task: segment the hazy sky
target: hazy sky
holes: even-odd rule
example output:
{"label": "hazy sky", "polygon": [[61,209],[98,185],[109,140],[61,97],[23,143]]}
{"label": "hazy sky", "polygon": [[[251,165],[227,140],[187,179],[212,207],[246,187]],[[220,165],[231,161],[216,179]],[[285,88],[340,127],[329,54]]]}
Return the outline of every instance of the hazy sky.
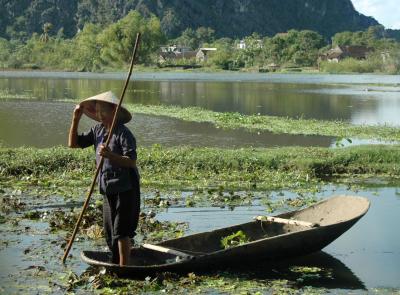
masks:
{"label": "hazy sky", "polygon": [[400,29],[400,0],[352,0],[354,6],[357,11],[367,16],[371,16],[375,18],[379,23],[385,26],[385,28]]}

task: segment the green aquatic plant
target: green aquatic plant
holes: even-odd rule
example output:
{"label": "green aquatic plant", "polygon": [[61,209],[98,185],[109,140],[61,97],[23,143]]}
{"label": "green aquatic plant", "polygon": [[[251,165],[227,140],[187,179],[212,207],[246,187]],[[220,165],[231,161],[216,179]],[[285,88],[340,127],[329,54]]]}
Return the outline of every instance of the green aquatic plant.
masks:
{"label": "green aquatic plant", "polygon": [[340,137],[336,139],[335,144],[336,147],[344,147],[346,142],[350,144],[352,143],[352,140],[349,138],[342,138]]}
{"label": "green aquatic plant", "polygon": [[38,211],[34,210],[36,211],[29,211],[24,214],[23,218],[27,219],[36,220],[40,219],[42,217],[42,213]]}
{"label": "green aquatic plant", "polygon": [[4,195],[0,197],[0,211],[6,213],[14,212],[18,212],[24,210],[26,206],[26,203],[22,200],[20,195],[16,195],[12,194],[8,195],[9,194],[4,194]]}
{"label": "green aquatic plant", "polygon": [[[81,209],[77,207],[67,210],[57,209],[48,212],[46,218],[49,224],[50,230],[52,232],[60,230],[72,231],[78,219],[81,212]],[[102,202],[97,202],[94,204],[90,204],[89,207],[86,211],[81,223],[81,227],[85,232],[93,230],[93,226],[95,225],[102,228]],[[89,236],[95,236],[90,234],[89,234]]]}
{"label": "green aquatic plant", "polygon": [[[244,129],[253,132],[270,132],[278,134],[305,135],[314,135],[336,137],[338,139],[337,143],[339,147],[342,139],[346,139],[349,143],[353,143],[351,138],[366,139],[371,139],[396,143],[400,141],[400,128],[386,124],[374,125],[357,125],[338,120],[334,121],[328,121],[312,119],[296,118],[274,116],[262,115],[258,114],[248,115],[241,114],[237,112],[217,112],[198,107],[183,107],[171,105],[154,105],[132,104],[126,104],[125,107],[133,113],[157,116],[164,116],[190,122],[205,123],[209,123],[213,125],[217,128],[232,129]],[[59,101],[71,103],[71,100],[61,99]]]}
{"label": "green aquatic plant", "polygon": [[[158,145],[148,148],[139,148],[138,153],[138,163],[141,174],[141,182],[144,189],[166,190],[171,189],[194,191],[210,190],[209,199],[217,204],[221,203],[236,205],[246,202],[246,198],[242,199],[235,194],[225,193],[234,190],[276,190],[283,189],[297,191],[305,189],[313,191],[327,181],[345,181],[349,178],[361,180],[366,177],[399,179],[400,171],[400,146],[363,146],[334,149],[310,147],[291,147],[263,149],[246,148],[240,149],[200,148],[184,147],[166,148]],[[48,149],[24,148],[11,149],[0,147],[0,178],[3,186],[21,190],[34,189],[41,195],[60,195],[71,198],[84,195],[91,182],[95,168],[91,150],[72,150],[62,146]],[[175,200],[161,197],[153,199],[161,207],[166,207]]]}
{"label": "green aquatic plant", "polygon": [[170,117],[186,121],[211,123],[218,128],[233,129],[242,128],[254,132],[268,131],[279,134],[287,134],[316,135],[329,136],[341,138],[347,138],[374,139],[388,141],[400,141],[400,128],[384,124],[375,126],[371,125],[356,125],[340,121],[325,121],[312,119],[294,118],[273,116],[261,115],[245,115],[235,112],[217,112],[208,110],[198,107],[188,107],[157,105],[127,104],[127,107],[131,112],[149,115],[164,116]]}
{"label": "green aquatic plant", "polygon": [[176,222],[160,221],[153,217],[145,214],[141,214],[137,231],[140,239],[147,242],[151,243],[163,241],[169,239],[175,238],[182,237],[188,228],[188,223],[182,222]]}
{"label": "green aquatic plant", "polygon": [[24,92],[26,93],[14,93],[8,89],[7,88],[5,89],[1,89],[0,92],[0,99],[3,100],[19,99],[18,100],[24,99],[29,100],[33,99],[37,99],[37,98],[33,93],[26,91]]}
{"label": "green aquatic plant", "polygon": [[246,243],[249,242],[249,238],[246,235],[242,230],[237,231],[237,232],[222,238],[221,239],[221,245],[223,249],[227,249],[232,247],[241,245]]}

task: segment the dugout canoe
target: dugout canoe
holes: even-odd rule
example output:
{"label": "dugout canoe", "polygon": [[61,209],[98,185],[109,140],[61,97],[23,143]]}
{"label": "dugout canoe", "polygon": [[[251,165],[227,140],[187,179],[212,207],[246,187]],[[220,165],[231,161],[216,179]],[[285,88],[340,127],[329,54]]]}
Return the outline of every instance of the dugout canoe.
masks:
{"label": "dugout canoe", "polygon": [[[90,265],[97,266],[102,266],[120,276],[132,277],[149,275],[159,272],[183,272],[201,271],[213,269],[219,269],[229,266],[260,261],[275,261],[308,254],[322,249],[336,239],[350,228],[363,216],[367,213],[370,203],[366,198],[355,196],[340,195],[324,200],[304,209],[281,214],[271,217],[259,216],[249,222],[169,240],[153,245],[146,244],[132,249],[130,266],[121,266],[109,262],[109,253],[98,251],[82,251],[81,256],[82,260]],[[221,239],[239,231],[240,229],[249,238],[249,242],[226,249],[221,246]]]}

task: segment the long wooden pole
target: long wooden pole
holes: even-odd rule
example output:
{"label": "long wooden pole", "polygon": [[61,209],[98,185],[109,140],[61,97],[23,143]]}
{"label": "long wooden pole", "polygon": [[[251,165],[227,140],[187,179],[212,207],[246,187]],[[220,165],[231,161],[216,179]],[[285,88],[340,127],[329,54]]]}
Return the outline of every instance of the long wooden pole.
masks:
{"label": "long wooden pole", "polygon": [[[98,175],[102,167],[105,157],[101,156],[100,162],[96,170],[91,186],[84,203],[79,217],[74,229],[73,233],[66,248],[62,259],[62,263],[65,263],[67,257],[71,248],[83,217],[88,205],[95,186]],[[119,103],[116,108],[113,119],[111,127],[104,147],[108,147],[115,125],[117,121],[117,116],[123,101],[126,90],[129,83],[133,68],[134,62],[136,58],[137,51],[140,41],[141,34],[137,33],[136,39],[133,51],[132,56],[131,62],[127,78],[122,92],[120,98]]]}

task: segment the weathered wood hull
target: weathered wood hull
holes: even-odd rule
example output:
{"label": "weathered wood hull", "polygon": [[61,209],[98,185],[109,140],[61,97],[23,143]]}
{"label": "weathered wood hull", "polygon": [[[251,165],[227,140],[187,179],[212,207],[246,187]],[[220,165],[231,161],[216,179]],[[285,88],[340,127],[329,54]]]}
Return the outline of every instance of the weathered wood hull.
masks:
{"label": "weathered wood hull", "polygon": [[[143,248],[132,248],[131,265],[123,267],[108,262],[108,256],[106,252],[90,251],[83,251],[81,257],[87,264],[103,266],[121,276],[142,276],[162,272],[184,272],[199,271],[222,268],[228,266],[252,263],[259,261],[274,261],[307,254],[320,250],[329,244],[349,229],[368,211],[369,202],[366,198],[347,196],[337,196],[320,202],[305,209],[278,215],[283,218],[301,220],[319,224],[319,226],[312,228],[294,225],[272,223],[261,221],[255,221],[170,240],[159,243],[158,245],[181,251],[193,255],[193,258],[180,260],[174,255]],[[221,249],[220,242],[221,238],[230,235],[241,229],[250,239],[249,243],[226,249]]]}

